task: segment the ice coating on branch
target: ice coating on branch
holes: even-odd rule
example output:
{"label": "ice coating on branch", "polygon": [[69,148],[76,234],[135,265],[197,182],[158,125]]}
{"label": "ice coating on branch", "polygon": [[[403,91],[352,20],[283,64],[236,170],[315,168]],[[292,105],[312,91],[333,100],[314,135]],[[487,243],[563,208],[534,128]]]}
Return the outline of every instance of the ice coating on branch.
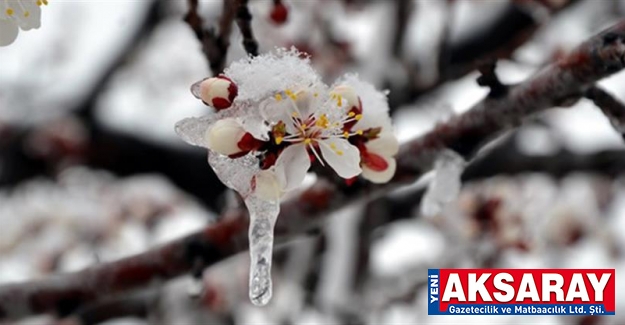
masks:
{"label": "ice coating on branch", "polygon": [[330,168],[340,177],[348,180],[359,176],[376,183],[387,183],[395,173],[395,158],[399,145],[392,129],[386,95],[354,75],[346,75],[331,86],[326,85],[310,65],[309,59],[295,50],[278,49],[273,53],[245,59],[234,63],[221,75],[199,81],[190,87],[193,95],[215,109],[210,115],[197,118],[187,118],[177,123],[176,131],[183,140],[190,144],[208,149],[208,162],[221,181],[242,195],[250,214],[249,242],[251,262],[249,295],[254,304],[265,305],[271,297],[271,254],[273,243],[273,228],[279,213],[279,200],[286,193],[300,186],[313,163]]}
{"label": "ice coating on branch", "polygon": [[438,155],[435,164],[435,174],[434,178],[429,185],[421,203],[421,214],[427,217],[432,217],[441,213],[447,204],[455,200],[459,195],[461,187],[461,175],[464,170],[466,161],[458,154],[451,150],[445,150]]}

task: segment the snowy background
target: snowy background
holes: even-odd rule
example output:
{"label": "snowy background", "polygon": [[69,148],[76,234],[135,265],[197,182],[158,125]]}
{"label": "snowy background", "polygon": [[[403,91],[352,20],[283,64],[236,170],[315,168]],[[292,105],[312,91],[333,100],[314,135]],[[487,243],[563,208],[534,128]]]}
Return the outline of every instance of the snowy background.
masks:
{"label": "snowy background", "polygon": [[[210,74],[198,40],[183,19],[187,1],[103,1],[52,0],[43,12],[41,29],[20,33],[16,42],[0,51],[0,284],[34,279],[128,256],[202,228],[215,220],[228,198],[207,164],[204,151],[184,144],[174,133],[174,124],[183,117],[203,115],[208,108],[191,96],[188,86]],[[106,324],[338,324],[353,323],[390,324],[467,323],[624,324],[625,281],[617,281],[617,316],[608,318],[584,317],[428,317],[426,309],[426,268],[453,267],[558,268],[616,268],[618,280],[625,278],[625,148],[622,137],[614,130],[605,116],[587,99],[569,108],[557,108],[534,117],[518,130],[506,134],[483,153],[546,160],[548,168],[499,173],[488,171],[463,183],[459,197],[436,216],[422,217],[419,205],[396,209],[392,206],[350,208],[333,214],[320,237],[302,237],[276,251],[274,300],[265,308],[252,307],[247,298],[247,254],[240,255],[207,270],[202,281],[182,278],[139,294],[151,307],[145,316],[108,320]],[[390,89],[396,132],[402,142],[425,133],[440,121],[467,110],[489,92],[477,85],[475,70],[443,79],[438,68],[441,46],[476,39],[511,7],[538,22],[539,29],[507,59],[498,62],[497,71],[504,84],[519,82],[584,40],[625,15],[625,1],[580,0],[559,11],[546,9],[544,3],[557,7],[568,0],[530,1],[480,0],[284,1],[289,9],[289,21],[280,27],[269,20],[273,0],[250,0],[254,31],[263,53],[277,46],[295,46],[310,53],[315,66],[329,81],[346,72],[355,72],[376,86]],[[398,221],[363,234],[359,226],[367,210],[376,208],[401,214]],[[402,2],[410,8],[400,50],[392,51],[398,7]],[[217,25],[223,1],[203,0],[199,11],[207,23]],[[599,82],[601,86],[625,102],[625,72]],[[245,56],[238,30],[234,27],[228,62]],[[564,168],[573,161],[606,159],[598,168]],[[419,183],[391,195],[388,202],[406,202],[402,195],[425,185],[431,174]],[[403,96],[402,84],[415,84],[419,96]],[[22,324],[48,324],[59,321],[39,316]]]}

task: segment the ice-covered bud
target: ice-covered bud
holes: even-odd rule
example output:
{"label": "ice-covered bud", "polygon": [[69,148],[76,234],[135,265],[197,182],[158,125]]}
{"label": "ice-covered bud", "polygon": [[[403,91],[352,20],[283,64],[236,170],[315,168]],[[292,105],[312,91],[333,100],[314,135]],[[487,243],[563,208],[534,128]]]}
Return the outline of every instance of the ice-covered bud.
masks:
{"label": "ice-covered bud", "polygon": [[252,186],[254,190],[254,195],[261,199],[271,201],[277,200],[282,196],[283,192],[283,187],[280,182],[276,174],[271,168],[267,170],[262,170],[255,175],[252,181]]}
{"label": "ice-covered bud", "polygon": [[239,123],[234,118],[227,118],[216,121],[206,132],[205,138],[207,147],[211,150],[220,154],[228,156],[238,154],[250,149],[246,148],[241,148],[239,144],[244,138],[247,133]]}
{"label": "ice-covered bud", "polygon": [[215,77],[206,79],[200,82],[199,87],[199,97],[202,101],[218,110],[226,109],[230,107],[238,94],[238,87],[232,80],[222,75]]}
{"label": "ice-covered bud", "polygon": [[278,25],[282,25],[283,24],[287,21],[288,17],[288,10],[286,6],[281,2],[275,4],[270,14],[270,17],[273,22]]}
{"label": "ice-covered bud", "polygon": [[361,160],[362,174],[364,178],[374,183],[386,183],[394,176],[396,169],[396,161],[394,157],[397,153],[399,149],[399,144],[397,138],[391,134],[386,134],[365,144],[365,150],[361,150]]}

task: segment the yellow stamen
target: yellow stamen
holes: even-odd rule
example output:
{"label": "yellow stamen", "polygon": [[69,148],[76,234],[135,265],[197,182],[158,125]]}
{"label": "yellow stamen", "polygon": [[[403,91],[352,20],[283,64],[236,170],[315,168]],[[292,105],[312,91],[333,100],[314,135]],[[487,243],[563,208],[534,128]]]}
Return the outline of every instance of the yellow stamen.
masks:
{"label": "yellow stamen", "polygon": [[29,11],[25,11],[27,12],[24,12],[24,17],[26,17],[26,18],[30,16],[30,12]]}
{"label": "yellow stamen", "polygon": [[36,4],[39,6],[40,6],[44,3],[40,0],[37,0]]}
{"label": "yellow stamen", "polygon": [[285,89],[285,94],[293,100],[296,100],[297,99],[297,95],[292,92],[291,90],[287,89],[286,91]]}
{"label": "yellow stamen", "polygon": [[359,114],[355,116],[355,118],[357,121],[361,120],[363,116],[361,115],[363,114]]}
{"label": "yellow stamen", "polygon": [[319,94],[318,93],[314,93],[314,97],[318,97]]}
{"label": "yellow stamen", "polygon": [[6,11],[6,15],[11,16],[14,14],[14,10],[11,8],[7,8]]}
{"label": "yellow stamen", "polygon": [[337,102],[338,106],[342,106],[342,97],[340,96],[339,95],[338,100]]}
{"label": "yellow stamen", "polygon": [[349,138],[349,132],[345,131],[343,134],[343,135],[345,138]]}
{"label": "yellow stamen", "polygon": [[363,135],[363,130],[357,130],[356,133],[358,135]]}
{"label": "yellow stamen", "polygon": [[283,142],[283,137],[279,136],[275,138],[275,142],[278,146],[279,145]]}
{"label": "yellow stamen", "polygon": [[48,4],[48,0],[42,0],[43,4],[47,6]]}
{"label": "yellow stamen", "polygon": [[304,144],[308,145],[312,143],[312,140],[309,138],[307,138],[304,140]]}
{"label": "yellow stamen", "polygon": [[322,114],[316,122],[316,126],[321,127],[319,128],[327,129],[329,125],[329,121],[326,115],[327,114]]}
{"label": "yellow stamen", "polygon": [[341,156],[345,153],[342,151],[339,150],[335,151],[337,155]]}
{"label": "yellow stamen", "polygon": [[293,115],[291,116],[297,118],[299,116],[297,112],[294,112],[290,115]]}
{"label": "yellow stamen", "polygon": [[281,101],[283,99],[281,94],[277,94],[276,93],[275,98],[277,101]]}
{"label": "yellow stamen", "polygon": [[331,149],[336,149],[336,147],[335,143],[331,143],[330,145]]}
{"label": "yellow stamen", "polygon": [[353,112],[349,112],[348,115],[350,117],[354,117],[356,114]]}

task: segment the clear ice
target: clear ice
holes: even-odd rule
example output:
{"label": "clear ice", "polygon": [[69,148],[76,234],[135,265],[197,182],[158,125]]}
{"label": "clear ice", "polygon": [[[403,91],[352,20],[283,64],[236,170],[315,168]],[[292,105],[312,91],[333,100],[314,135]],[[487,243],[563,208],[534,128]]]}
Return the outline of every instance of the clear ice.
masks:
{"label": "clear ice", "polygon": [[271,277],[272,255],[274,237],[273,235],[274,227],[279,211],[279,203],[267,201],[250,196],[245,201],[250,217],[249,237],[250,253],[249,297],[253,304],[260,306],[265,305],[269,302],[272,296],[272,282]]}
{"label": "clear ice", "polygon": [[460,155],[450,150],[445,150],[438,155],[435,164],[435,174],[434,178],[429,185],[421,204],[421,214],[427,217],[432,217],[441,213],[447,204],[456,199],[459,194],[461,187],[461,175],[464,169],[465,161]]}

